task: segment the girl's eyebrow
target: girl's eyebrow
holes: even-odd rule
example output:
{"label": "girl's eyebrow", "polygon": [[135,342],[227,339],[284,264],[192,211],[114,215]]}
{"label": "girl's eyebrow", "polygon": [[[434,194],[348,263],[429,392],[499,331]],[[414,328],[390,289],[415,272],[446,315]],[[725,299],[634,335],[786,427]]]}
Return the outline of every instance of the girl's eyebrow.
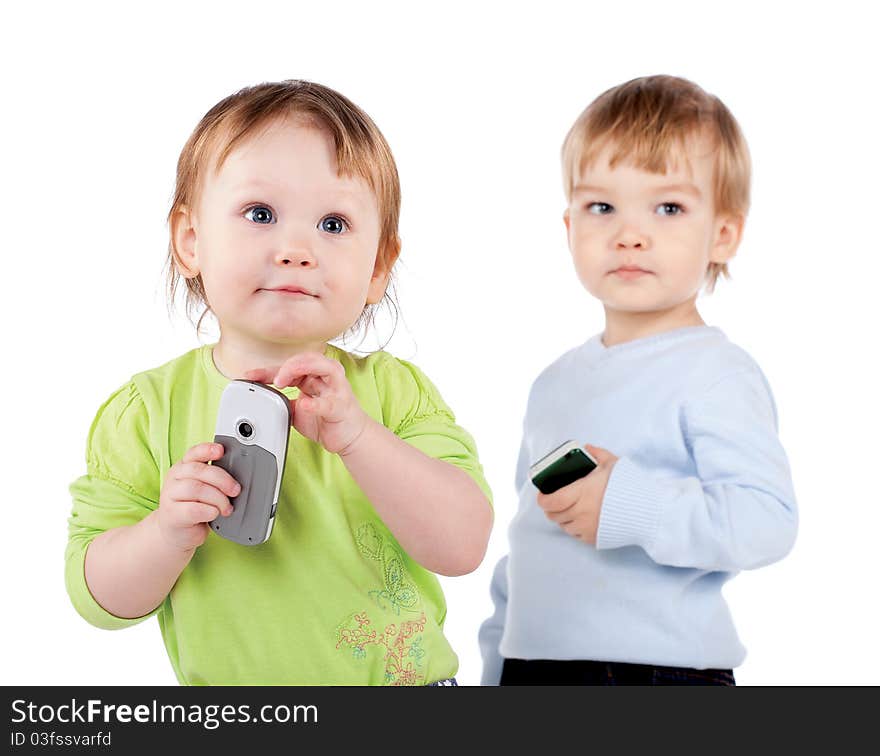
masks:
{"label": "girl's eyebrow", "polygon": [[248,188],[256,186],[275,186],[274,182],[269,182],[258,178],[254,178],[242,182],[238,184],[233,188],[237,189],[241,189]]}
{"label": "girl's eyebrow", "polygon": [[[255,178],[236,185],[232,191],[237,193],[247,191],[254,189],[262,189],[283,190],[285,185],[257,178]],[[363,196],[363,192],[355,189],[351,189],[343,187],[333,187],[329,191],[335,194],[351,200],[358,204],[362,204],[368,203]]]}

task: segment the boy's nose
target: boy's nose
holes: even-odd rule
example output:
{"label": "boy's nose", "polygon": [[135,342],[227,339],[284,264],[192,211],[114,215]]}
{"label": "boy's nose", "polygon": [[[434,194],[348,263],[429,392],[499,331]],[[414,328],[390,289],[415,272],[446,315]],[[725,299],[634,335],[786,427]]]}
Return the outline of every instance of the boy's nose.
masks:
{"label": "boy's nose", "polygon": [[631,227],[628,227],[621,230],[614,239],[614,247],[619,250],[630,249],[645,249],[648,245],[647,237]]}

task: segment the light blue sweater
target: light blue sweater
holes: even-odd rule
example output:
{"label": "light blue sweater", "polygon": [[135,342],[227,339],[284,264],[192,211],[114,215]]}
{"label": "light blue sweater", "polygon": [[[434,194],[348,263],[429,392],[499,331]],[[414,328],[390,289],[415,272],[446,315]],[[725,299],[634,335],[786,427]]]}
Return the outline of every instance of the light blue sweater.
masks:
{"label": "light blue sweater", "polygon": [[[561,356],[538,376],[530,391],[515,481],[520,506],[509,528],[510,553],[496,565],[491,590],[496,612],[480,628],[484,684],[498,684],[503,658],[610,661],[701,668],[734,668],[746,657],[721,589],[739,570],[759,567],[781,559],[792,549],[797,530],[797,510],[788,460],[778,438],[778,419],[770,387],[755,361],[715,326],[683,327],[605,348],[599,334]],[[604,493],[595,548],[567,534],[546,516],[536,503],[537,490],[528,478],[528,466],[567,439],[603,447],[618,456]]]}

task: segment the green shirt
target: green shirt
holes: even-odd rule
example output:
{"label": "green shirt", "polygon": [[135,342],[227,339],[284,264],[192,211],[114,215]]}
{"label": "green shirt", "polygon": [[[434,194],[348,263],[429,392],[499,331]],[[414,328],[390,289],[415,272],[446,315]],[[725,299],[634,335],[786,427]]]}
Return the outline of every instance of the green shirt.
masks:
{"label": "green shirt", "polygon": [[[107,629],[126,628],[156,614],[173,669],[181,684],[419,685],[454,676],[459,662],[442,632],[447,608],[438,579],[404,552],[338,457],[291,429],[275,524],[268,542],[255,546],[237,545],[210,531],[162,604],[143,617],[127,619],[111,615],[93,599],[84,579],[84,558],[91,539],[109,529],[136,523],[157,508],[164,475],[195,444],[213,440],[220,395],[229,381],[214,366],[211,345],[202,345],[155,369],[136,374],[100,407],[87,437],[87,473],[69,486],[73,501],[65,559],[66,588],[75,608],[90,624]],[[417,367],[382,351],[360,358],[329,344],[325,355],[342,363],[355,395],[366,413],[427,455],[450,462],[469,473],[492,502],[472,437],[461,427],[435,387]],[[285,388],[285,396],[296,397],[296,388]]]}

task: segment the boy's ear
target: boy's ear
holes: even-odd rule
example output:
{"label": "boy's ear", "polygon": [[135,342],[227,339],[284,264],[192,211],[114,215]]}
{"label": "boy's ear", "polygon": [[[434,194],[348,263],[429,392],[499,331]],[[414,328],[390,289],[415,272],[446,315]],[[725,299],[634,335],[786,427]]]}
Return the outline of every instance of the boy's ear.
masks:
{"label": "boy's ear", "polygon": [[570,210],[567,206],[563,213],[563,220],[566,230],[566,240],[569,250],[573,252],[571,241],[571,237],[570,232],[571,232],[570,223]]}
{"label": "boy's ear", "polygon": [[199,275],[199,268],[197,252],[196,233],[192,211],[185,205],[176,211],[171,220],[171,233],[174,261],[181,275],[185,278],[194,278]]}
{"label": "boy's ear", "polygon": [[716,222],[713,244],[710,254],[710,262],[719,263],[724,263],[734,257],[741,240],[745,221],[745,217],[741,214],[728,214],[718,218]]}
{"label": "boy's ear", "polygon": [[392,241],[388,242],[383,250],[377,254],[373,272],[368,289],[366,304],[375,304],[382,300],[385,294],[393,266],[400,254],[401,244],[399,237],[395,237]]}

